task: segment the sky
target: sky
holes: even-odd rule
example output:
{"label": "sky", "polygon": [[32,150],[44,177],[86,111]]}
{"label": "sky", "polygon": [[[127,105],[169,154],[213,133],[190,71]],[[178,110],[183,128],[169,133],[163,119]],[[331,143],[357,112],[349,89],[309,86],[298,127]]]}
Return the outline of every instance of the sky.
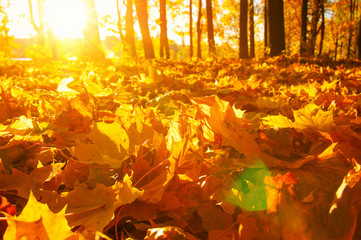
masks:
{"label": "sky", "polygon": [[[85,19],[85,12],[81,0],[47,0],[46,11],[46,17],[56,36],[60,38],[82,38],[83,23]],[[8,10],[10,24],[9,22],[10,34],[17,38],[28,38],[37,34],[30,23],[30,18],[28,0],[12,0]],[[96,8],[98,13],[99,19],[103,16],[110,15],[113,19],[117,19],[116,0],[95,0]],[[150,14],[150,25],[152,25],[151,19],[155,20],[159,15],[158,9],[154,9]],[[103,40],[106,35],[114,35],[114,33],[108,32],[105,28],[101,28],[100,33]],[[35,19],[38,15],[36,5],[36,1],[33,0],[33,8]],[[125,8],[120,0],[121,6],[121,14],[125,16]],[[141,33],[137,24],[134,25],[136,32]],[[157,31],[150,31],[155,36],[157,35]],[[172,33],[170,30],[168,34],[172,39]],[[173,38],[181,38],[173,34]],[[153,22],[153,29],[157,25]]]}

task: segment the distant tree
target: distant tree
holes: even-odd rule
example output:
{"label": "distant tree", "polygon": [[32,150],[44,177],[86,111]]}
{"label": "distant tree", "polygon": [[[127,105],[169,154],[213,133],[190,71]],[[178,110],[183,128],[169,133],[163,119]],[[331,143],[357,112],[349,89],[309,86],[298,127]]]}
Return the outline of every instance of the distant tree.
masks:
{"label": "distant tree", "polygon": [[86,14],[86,18],[85,25],[83,30],[83,34],[85,41],[85,50],[84,52],[85,56],[95,61],[100,61],[105,59],[105,56],[100,38],[99,31],[98,21],[97,17],[97,13],[95,7],[94,0],[83,0],[84,3],[87,10]]}
{"label": "distant tree", "polygon": [[8,14],[5,7],[1,5],[0,6],[0,51],[3,52],[5,57],[8,57],[12,55],[11,50],[13,37],[10,36],[9,33],[10,30],[8,26],[9,21]]}
{"label": "distant tree", "polygon": [[321,33],[319,49],[318,57],[320,58],[322,56],[323,44],[325,32],[325,13],[324,2],[322,2],[321,5],[321,24],[320,29]]}
{"label": "distant tree", "polygon": [[128,46],[130,46],[130,50],[132,58],[137,56],[136,52],[135,39],[134,23],[133,10],[133,0],[127,0],[126,3],[126,8],[125,25],[125,29],[126,33],[125,36],[125,40]]}
{"label": "distant tree", "polygon": [[149,27],[148,22],[147,0],[134,0],[135,3],[139,26],[141,31],[142,37],[143,46],[146,59],[147,58],[155,58],[153,46],[150,35]]}
{"label": "distant tree", "polygon": [[[356,6],[356,1],[358,0],[349,0],[349,22],[350,22],[352,26],[354,21],[354,17]],[[347,58],[349,59],[351,56],[351,52],[352,40],[354,31],[353,27],[350,27],[349,30],[348,42],[347,49]]]}
{"label": "distant tree", "polygon": [[167,32],[167,27],[166,8],[166,0],[160,0],[160,30],[161,28],[160,35],[160,57],[163,58],[164,56],[164,51],[165,53],[166,59],[169,59],[170,57],[169,44]]}
{"label": "distant tree", "polygon": [[45,19],[45,12],[44,8],[45,0],[37,0],[37,10],[38,14],[39,24],[36,23],[33,11],[33,4],[32,0],[28,0],[29,9],[30,17],[30,22],[37,33],[38,40],[37,41],[40,46],[45,47],[45,28],[47,33],[52,53],[52,55],[53,59],[57,59],[58,55],[56,44],[55,37],[52,30],[46,22]]}
{"label": "distant tree", "polygon": [[202,10],[202,0],[199,0],[198,5],[198,10],[197,27],[197,57],[200,58],[202,57],[201,48],[202,28],[201,24]]}
{"label": "distant tree", "polygon": [[254,1],[252,0],[250,0],[249,5],[249,26],[250,44],[250,49],[249,56],[250,58],[254,58],[255,56],[255,41],[254,24]]}
{"label": "distant tree", "polygon": [[302,4],[301,23],[301,28],[300,47],[300,54],[301,56],[305,54],[307,50],[307,31],[308,13],[308,0],[302,0]]}
{"label": "distant tree", "polygon": [[321,12],[323,1],[324,0],[312,0],[311,3],[311,8],[312,12],[311,15],[310,34],[308,45],[308,53],[310,56],[314,56],[315,55],[316,39],[318,32],[318,24],[321,16]]}
{"label": "distant tree", "polygon": [[361,60],[361,15],[358,22],[357,40],[356,55],[357,59]]}
{"label": "distant tree", "polygon": [[121,17],[120,8],[119,0],[116,0],[117,12],[117,26],[120,38],[123,44],[125,42],[125,38],[122,31]]}
{"label": "distant tree", "polygon": [[34,15],[33,6],[32,0],[28,0],[29,9],[30,17],[30,22],[37,33],[38,40],[38,44],[44,46],[45,44],[45,24],[43,8],[38,6],[43,6],[44,0],[37,0],[37,2],[38,10],[37,10],[39,18],[39,25],[36,23]]}
{"label": "distant tree", "polygon": [[241,0],[240,3],[240,9],[239,24],[240,28],[239,43],[239,58],[247,58],[249,57],[248,52],[248,33],[247,35],[248,28],[247,30],[248,24],[247,25],[248,17],[248,0]]}
{"label": "distant tree", "polygon": [[267,15],[266,24],[266,28],[267,26],[266,32],[267,38],[266,42],[267,44],[266,46],[270,48],[270,56],[276,56],[281,54],[285,49],[285,32],[284,23],[283,4],[283,0],[266,0],[265,5],[266,3],[266,17]]}
{"label": "distant tree", "polygon": [[207,22],[207,31],[208,37],[209,53],[211,56],[215,56],[216,54],[215,42],[214,37],[213,17],[212,4],[212,0],[206,0],[206,4]]}
{"label": "distant tree", "polygon": [[192,0],[189,0],[189,26],[190,42],[190,57],[193,57],[193,22],[192,13],[193,15],[192,8]]}
{"label": "distant tree", "polygon": [[268,23],[268,2],[269,1],[265,0],[264,9],[264,51],[266,56],[268,54],[269,42],[268,43],[269,38],[268,34],[269,30]]}

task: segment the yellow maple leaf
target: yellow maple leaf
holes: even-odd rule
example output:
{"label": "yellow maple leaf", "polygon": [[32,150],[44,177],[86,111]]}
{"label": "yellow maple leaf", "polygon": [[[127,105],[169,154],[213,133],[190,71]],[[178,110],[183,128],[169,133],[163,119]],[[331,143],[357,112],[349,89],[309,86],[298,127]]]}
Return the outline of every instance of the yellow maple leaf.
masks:
{"label": "yellow maple leaf", "polygon": [[333,126],[333,111],[331,110],[327,111],[323,111],[320,106],[317,105],[312,102],[312,103],[307,104],[305,107],[298,110],[294,110],[293,112],[295,120],[294,124],[294,128],[302,129],[311,128],[321,131],[326,131],[330,130]]}
{"label": "yellow maple leaf", "polygon": [[124,177],[123,182],[118,182],[111,187],[115,190],[116,196],[116,201],[114,204],[114,210],[122,205],[131,203],[144,194],[144,191],[136,188],[132,186],[133,184],[129,175],[126,174]]}
{"label": "yellow maple leaf", "polygon": [[74,190],[68,193],[67,198],[68,203],[66,213],[68,213],[67,218],[70,226],[80,226],[82,225],[88,228],[93,230],[102,231],[105,226],[110,222],[113,217],[113,204],[115,200],[115,193],[113,189],[102,184],[97,183],[94,188],[90,188],[85,184],[80,184],[76,186]]}
{"label": "yellow maple leaf", "polygon": [[128,149],[129,151],[129,138],[127,132],[116,122],[110,124],[102,122],[98,122],[94,124],[94,125],[90,133],[75,146],[72,150],[74,155],[79,161],[84,162],[91,164],[103,165],[104,166],[120,167],[123,159],[127,154]]}
{"label": "yellow maple leaf", "polygon": [[31,239],[57,240],[72,239],[78,239],[78,237],[72,233],[72,232],[65,217],[65,208],[58,213],[54,213],[49,210],[48,206],[37,201],[31,191],[28,202],[22,212],[18,217],[14,217],[9,215],[7,217],[8,227],[5,232],[4,239],[10,240]]}
{"label": "yellow maple leaf", "polygon": [[276,116],[269,116],[262,118],[262,122],[264,125],[271,126],[277,129],[286,128],[291,128],[293,127],[293,123],[291,120],[284,116],[280,114]]}

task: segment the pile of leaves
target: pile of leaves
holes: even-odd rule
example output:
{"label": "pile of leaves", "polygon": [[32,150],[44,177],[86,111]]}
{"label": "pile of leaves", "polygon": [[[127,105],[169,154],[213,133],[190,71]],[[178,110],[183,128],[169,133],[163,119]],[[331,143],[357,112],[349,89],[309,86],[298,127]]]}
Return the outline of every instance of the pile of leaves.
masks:
{"label": "pile of leaves", "polygon": [[344,65],[324,66],[306,63],[302,64],[283,57],[260,60],[214,60],[162,61],[126,60],[116,63],[93,64],[80,62],[36,63],[8,63],[1,65],[0,136],[0,191],[2,216],[0,226],[4,239],[199,239],[350,239],[361,237],[358,216],[360,212],[361,142],[361,68]]}

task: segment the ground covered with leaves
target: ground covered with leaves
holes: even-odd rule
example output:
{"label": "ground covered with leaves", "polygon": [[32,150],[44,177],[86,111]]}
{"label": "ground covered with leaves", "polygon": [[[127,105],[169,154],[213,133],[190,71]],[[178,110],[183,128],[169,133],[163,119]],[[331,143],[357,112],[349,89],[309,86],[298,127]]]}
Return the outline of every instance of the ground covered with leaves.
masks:
{"label": "ground covered with leaves", "polygon": [[0,112],[0,190],[2,214],[0,228],[4,239],[157,239],[359,239],[361,226],[358,220],[361,204],[360,183],[361,169],[361,72],[358,63],[323,65],[315,63],[300,63],[284,57],[261,60],[214,60],[162,61],[124,60],[114,63],[92,64],[75,61],[51,63],[3,61],[0,67],[1,89]]}

